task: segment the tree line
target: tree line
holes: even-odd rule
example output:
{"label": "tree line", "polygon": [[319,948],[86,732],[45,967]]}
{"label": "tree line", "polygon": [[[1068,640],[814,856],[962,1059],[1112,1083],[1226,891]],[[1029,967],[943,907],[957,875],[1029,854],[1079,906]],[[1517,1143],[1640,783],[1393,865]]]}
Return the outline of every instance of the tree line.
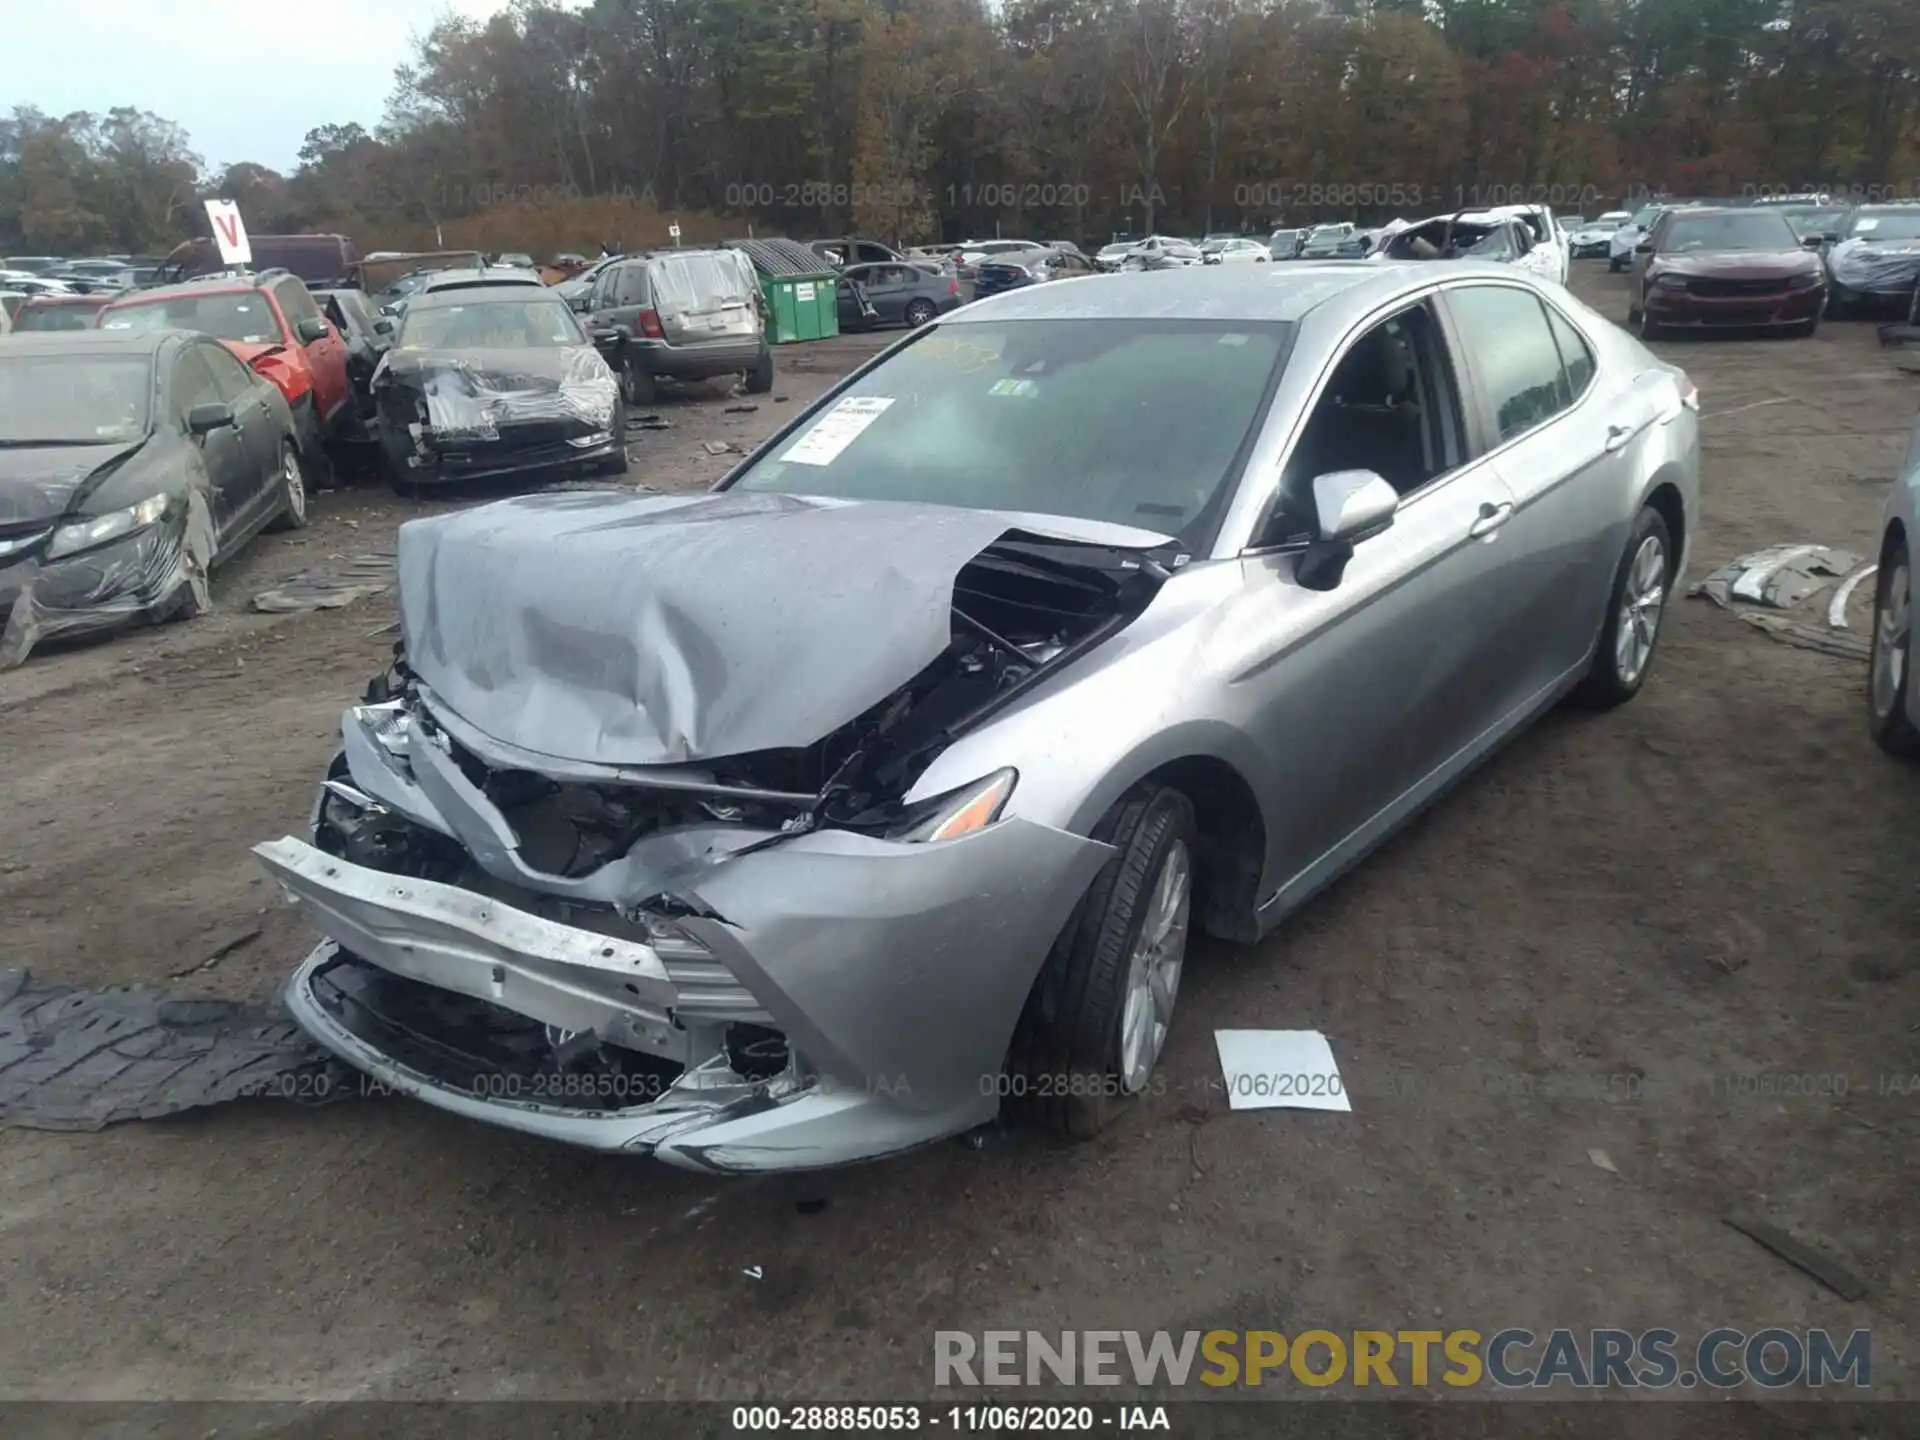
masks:
{"label": "tree line", "polygon": [[671,218],[692,238],[746,232],[810,237],[858,231],[905,243],[998,233],[1099,240],[1117,232],[1240,230],[1328,218],[1376,220],[1521,199],[1587,215],[1646,193],[1737,195],[1820,188],[1866,200],[1920,193],[1920,4],[1912,0],[900,0],[597,0],[584,10],[522,0],[485,22],[443,17],[399,70],[380,125],[326,124],[311,131],[290,174],[245,161],[209,174],[176,124],[130,108],[55,117],[22,107],[0,122],[0,249],[63,252],[157,249],[206,228],[200,197],[235,198],[255,231],[343,230],[367,247],[443,243],[569,249],[657,242]]}

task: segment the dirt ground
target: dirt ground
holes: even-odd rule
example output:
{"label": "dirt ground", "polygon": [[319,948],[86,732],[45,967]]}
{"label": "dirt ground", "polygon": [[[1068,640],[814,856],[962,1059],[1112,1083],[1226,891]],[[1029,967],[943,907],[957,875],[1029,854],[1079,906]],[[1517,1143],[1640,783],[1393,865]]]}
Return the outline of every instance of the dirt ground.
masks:
{"label": "dirt ground", "polygon": [[[0,1132],[0,1398],[892,1398],[930,1394],[935,1329],[1534,1328],[1871,1327],[1875,1396],[1920,1396],[1920,1228],[1913,1183],[1920,1096],[1877,1093],[1920,1070],[1916,774],[1881,757],[1864,735],[1861,667],[1770,640],[1700,600],[1675,601],[1648,690],[1612,716],[1552,715],[1260,947],[1203,946],[1192,957],[1165,1065],[1171,1085],[1094,1142],[1062,1146],[1020,1129],[836,1176],[827,1185],[715,1181],[540,1143],[394,1099],[304,1109],[264,1101],[91,1135]],[[0,679],[0,961],[78,983],[153,982],[229,997],[270,992],[309,944],[247,853],[250,844],[302,828],[343,707],[386,660],[389,601],[278,619],[245,610],[252,591],[321,557],[389,546],[396,522],[436,508],[367,487],[319,497],[310,531],[264,541],[217,582],[214,616],[34,661]],[[1662,345],[1697,378],[1705,406],[1705,513],[1690,579],[1761,544],[1814,539],[1868,552],[1920,390],[1879,354],[1869,325],[1828,326],[1813,340]],[[658,407],[673,428],[641,434],[633,473],[659,488],[697,488],[731,465],[702,441],[752,442],[882,341],[852,338],[783,354],[776,394],[742,415],[714,388]],[[1210,1033],[1220,1026],[1324,1029],[1355,1097],[1353,1113],[1227,1112]],[[1721,1223],[1731,1210],[1757,1211],[1844,1260],[1872,1289],[1849,1305]],[[1845,1096],[1760,1099],[1726,1076],[1823,1076]],[[1625,313],[1620,281],[1583,261],[1576,286],[1610,317]]]}

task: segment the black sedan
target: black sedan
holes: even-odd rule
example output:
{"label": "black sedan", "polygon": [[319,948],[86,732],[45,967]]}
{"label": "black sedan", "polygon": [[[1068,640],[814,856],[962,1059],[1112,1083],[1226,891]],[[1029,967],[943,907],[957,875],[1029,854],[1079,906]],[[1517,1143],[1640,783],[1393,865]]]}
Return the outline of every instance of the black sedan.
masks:
{"label": "black sedan", "polygon": [[13,335],[0,350],[0,617],[0,667],[19,664],[41,641],[71,638],[133,623],[196,615],[206,606],[208,573],[263,528],[297,528],[307,521],[307,491],[297,457],[293,418],[278,390],[209,337],[180,331],[90,331]]}
{"label": "black sedan", "polygon": [[375,414],[372,392],[372,377],[390,347],[396,326],[394,320],[378,311],[372,299],[362,290],[345,288],[312,291],[313,299],[345,342],[347,349],[347,367],[357,414],[364,425],[372,423]]}
{"label": "black sedan", "polygon": [[976,298],[1038,283],[1096,273],[1094,263],[1076,251],[1071,252],[1051,246],[1037,246],[1027,250],[997,255],[981,263],[975,271],[974,290]]}
{"label": "black sedan", "polygon": [[407,494],[421,486],[506,475],[538,482],[625,472],[625,411],[615,376],[569,307],[547,286],[504,285],[421,292],[409,302],[391,349],[372,378],[378,435],[395,489]]}
{"label": "black sedan", "polygon": [[[868,326],[901,324],[917,328],[963,303],[960,283],[954,274],[943,272],[936,263],[893,262],[852,265],[842,271],[842,283],[838,288],[837,301],[840,329],[848,331]],[[859,306],[862,295],[872,312],[871,319]]]}

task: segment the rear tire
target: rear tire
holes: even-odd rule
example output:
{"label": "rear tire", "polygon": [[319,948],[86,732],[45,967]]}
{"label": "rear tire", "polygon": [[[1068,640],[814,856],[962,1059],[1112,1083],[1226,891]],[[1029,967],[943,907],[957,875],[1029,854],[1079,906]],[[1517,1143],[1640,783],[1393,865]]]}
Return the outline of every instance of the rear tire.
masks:
{"label": "rear tire", "polygon": [[306,528],[309,522],[308,497],[304,467],[296,449],[290,442],[282,446],[280,485],[281,489],[280,506],[275,517],[266,528],[274,533]]}
{"label": "rear tire", "polygon": [[1611,709],[1630,701],[1642,689],[1653,662],[1662,620],[1667,609],[1676,561],[1671,534],[1662,515],[1649,505],[1638,513],[1617,571],[1600,640],[1588,672],[1573,692],[1575,702],[1590,709]]}
{"label": "rear tire", "polygon": [[1148,785],[1127,793],[1092,833],[1117,851],[1093,882],[1045,961],[1017,1028],[1009,1065],[1014,1092],[1042,1125],[1065,1136],[1086,1137],[1100,1131],[1148,1086],[1169,1029],[1183,964],[1190,916],[1196,828],[1191,800],[1177,789]]}
{"label": "rear tire", "polygon": [[773,389],[775,375],[775,363],[771,348],[763,347],[755,364],[746,374],[746,392],[752,394],[767,394]]}
{"label": "rear tire", "polygon": [[1884,752],[1906,760],[1920,755],[1920,735],[1909,717],[1911,690],[1911,571],[1907,545],[1903,539],[1893,539],[1884,547],[1876,579],[1874,618],[1867,697],[1870,735]]}
{"label": "rear tire", "polygon": [[915,299],[907,305],[905,312],[905,320],[910,328],[919,328],[932,321],[938,312],[932,302],[922,299]]}

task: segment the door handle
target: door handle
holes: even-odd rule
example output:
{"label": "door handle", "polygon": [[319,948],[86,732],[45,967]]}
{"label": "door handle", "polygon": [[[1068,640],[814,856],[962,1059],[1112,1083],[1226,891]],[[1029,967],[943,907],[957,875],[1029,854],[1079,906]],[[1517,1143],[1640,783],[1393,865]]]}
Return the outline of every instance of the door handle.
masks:
{"label": "door handle", "polygon": [[1605,450],[1609,453],[1615,453],[1623,447],[1635,432],[1635,428],[1629,424],[1609,424],[1605,445]]}
{"label": "door handle", "polygon": [[1469,532],[1470,537],[1482,537],[1493,533],[1509,519],[1515,508],[1512,501],[1495,503],[1483,502]]}

